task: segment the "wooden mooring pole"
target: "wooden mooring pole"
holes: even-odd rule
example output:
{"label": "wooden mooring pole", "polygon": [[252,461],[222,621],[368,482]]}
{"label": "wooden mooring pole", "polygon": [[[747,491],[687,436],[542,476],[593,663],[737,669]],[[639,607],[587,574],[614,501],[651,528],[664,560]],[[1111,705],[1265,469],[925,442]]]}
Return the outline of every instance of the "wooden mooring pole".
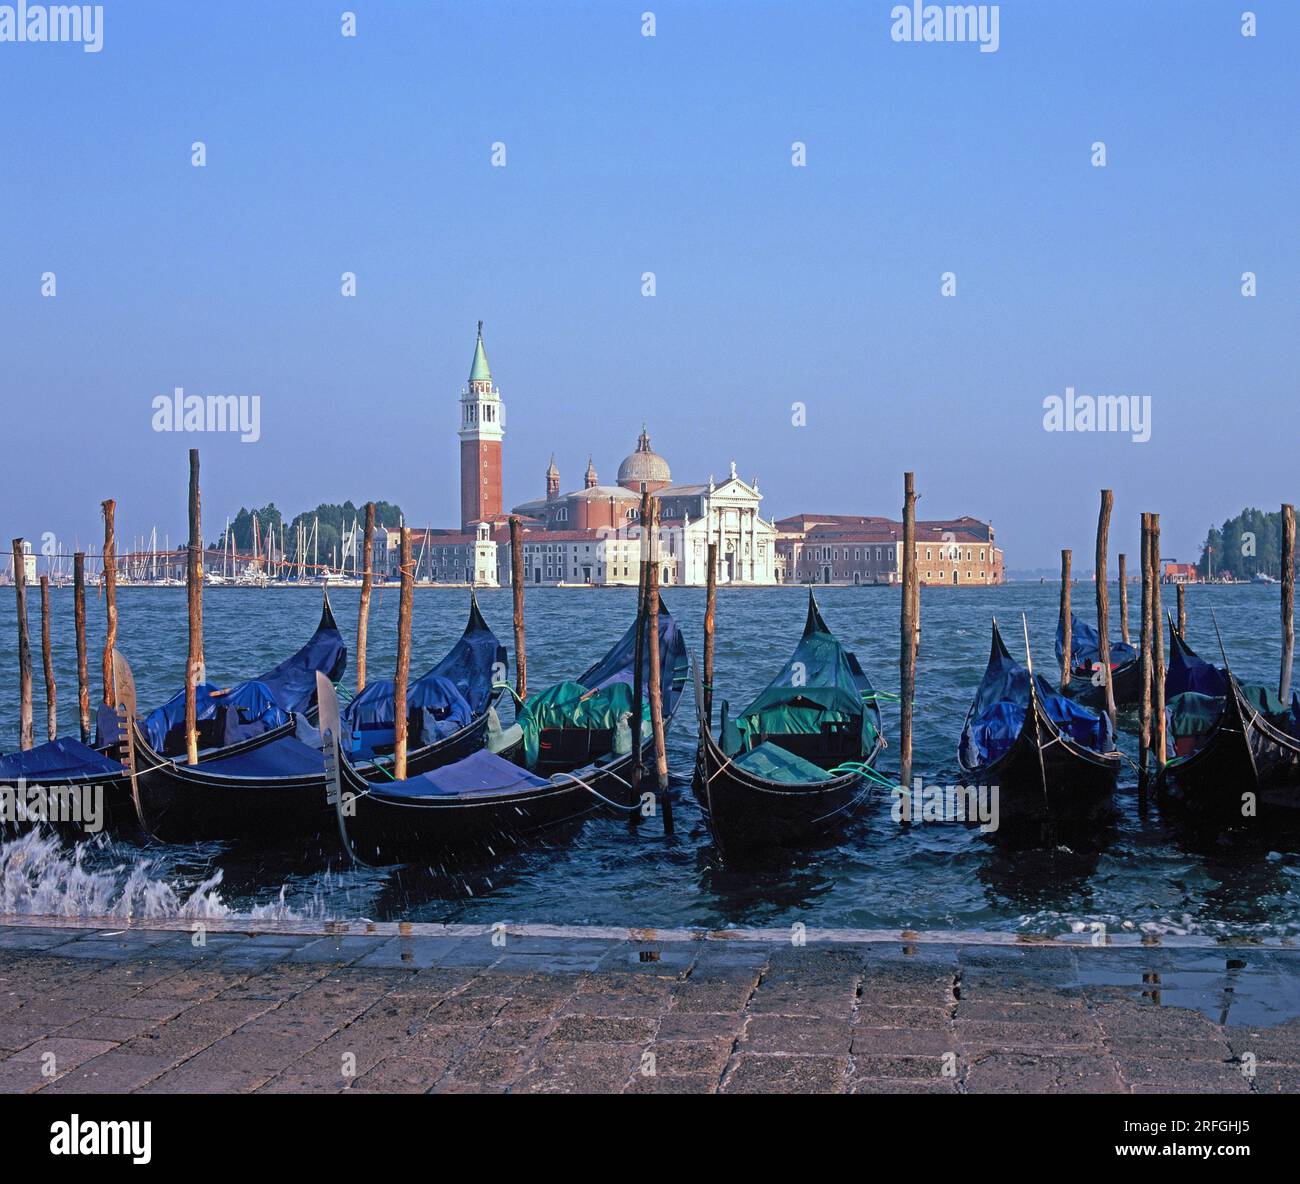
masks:
{"label": "wooden mooring pole", "polygon": [[[648,524],[651,512],[650,493],[643,487],[640,516],[638,586],[633,683],[633,704],[631,724],[633,759],[630,780],[633,800],[639,797],[641,779],[644,772],[642,749],[645,682],[646,618],[649,572],[648,552],[649,532]],[[634,828],[639,824],[640,810],[632,810],[629,815],[629,826]]]}
{"label": "wooden mooring pole", "polygon": [[1290,706],[1294,641],[1295,540],[1296,534],[1295,512],[1292,504],[1283,504],[1281,508],[1282,522],[1281,589],[1282,653],[1279,687],[1279,696],[1285,708]]}
{"label": "wooden mooring pole", "polygon": [[188,495],[189,537],[187,552],[187,593],[189,640],[185,690],[185,727],[188,764],[198,764],[197,687],[204,679],[203,633],[203,545],[201,527],[199,453],[197,449],[189,449],[189,488]]}
{"label": "wooden mooring pole", "polygon": [[1127,561],[1125,553],[1118,553],[1119,604],[1121,635],[1122,642],[1127,645],[1131,643],[1129,624],[1127,576]]}
{"label": "wooden mooring pole", "polygon": [[649,640],[648,653],[648,691],[655,758],[657,788],[665,835],[674,834],[673,814],[666,749],[661,677],[661,658],[659,640],[659,581],[657,537],[658,529],[658,499],[651,499],[649,556],[646,586],[646,632]]}
{"label": "wooden mooring pole", "polygon": [[357,631],[357,654],[356,693],[360,694],[365,686],[366,674],[368,618],[370,607],[373,576],[372,564],[373,540],[375,521],[375,507],[373,502],[367,502],[366,507],[363,541],[364,556]]}
{"label": "wooden mooring pole", "polygon": [[103,678],[103,703],[110,707],[116,707],[113,672],[113,651],[116,644],[118,627],[116,595],[115,514],[115,500],[109,499],[102,503],[104,522],[104,540],[101,558],[102,562],[101,586],[105,600],[106,628],[102,662]]}
{"label": "wooden mooring pole", "polygon": [[1153,658],[1152,680],[1154,744],[1158,770],[1163,770],[1167,757],[1167,724],[1165,716],[1165,665],[1163,616],[1161,586],[1160,532],[1160,514],[1152,513],[1150,517],[1150,561],[1152,578]]}
{"label": "wooden mooring pole", "polygon": [[57,738],[57,694],[52,657],[50,587],[48,575],[42,575],[40,579],[41,629],[43,668],[47,707],[47,738],[52,741]]}
{"label": "wooden mooring pole", "polygon": [[1063,630],[1063,650],[1061,662],[1061,688],[1063,692],[1069,687],[1071,679],[1072,661],[1072,632],[1071,581],[1072,551],[1064,548],[1061,552],[1061,586],[1059,608],[1059,614]]}
{"label": "wooden mooring pole", "polygon": [[1177,626],[1180,636],[1185,637],[1187,628],[1186,597],[1186,587],[1184,581],[1179,581],[1176,586],[1177,614]]}
{"label": "wooden mooring pole", "polygon": [[707,547],[708,572],[706,586],[706,605],[704,623],[703,687],[703,711],[711,732],[714,670],[715,628],[717,588],[717,543],[710,541]]}
{"label": "wooden mooring pole", "polygon": [[900,782],[903,789],[910,793],[913,759],[913,728],[916,668],[919,588],[916,554],[916,497],[913,471],[904,473],[902,602],[900,627],[901,637],[900,660]]}
{"label": "wooden mooring pole", "polygon": [[83,744],[90,744],[90,721],[85,599],[85,552],[77,552],[74,556],[74,622],[75,628],[78,688],[78,703],[81,740]]}
{"label": "wooden mooring pole", "polygon": [[412,558],[411,529],[403,525],[400,529],[400,594],[399,601],[397,661],[394,685],[395,739],[393,776],[398,780],[405,780],[407,775],[408,713],[407,697],[409,677],[414,578]]}
{"label": "wooden mooring pole", "polygon": [[20,727],[19,746],[22,751],[32,749],[33,741],[32,671],[27,611],[26,586],[26,572],[24,539],[18,538],[13,540],[12,547],[18,633],[18,661],[20,690],[19,719]]}
{"label": "wooden mooring pole", "polygon": [[513,616],[516,676],[516,690],[519,700],[525,700],[527,691],[527,676],[525,643],[524,590],[525,576],[522,537],[522,523],[516,515],[509,519],[513,600]]}
{"label": "wooden mooring pole", "polygon": [[1108,541],[1110,522],[1113,505],[1113,492],[1104,488],[1101,492],[1101,499],[1097,533],[1095,579],[1100,662],[1102,675],[1105,681],[1104,707],[1114,728],[1116,713],[1110,657],[1108,574]]}
{"label": "wooden mooring pole", "polygon": [[1152,711],[1152,681],[1153,657],[1152,628],[1153,624],[1150,559],[1150,513],[1142,512],[1141,517],[1140,567],[1141,571],[1140,671],[1139,725],[1140,739],[1140,766],[1139,789],[1144,793],[1146,788],[1150,758]]}

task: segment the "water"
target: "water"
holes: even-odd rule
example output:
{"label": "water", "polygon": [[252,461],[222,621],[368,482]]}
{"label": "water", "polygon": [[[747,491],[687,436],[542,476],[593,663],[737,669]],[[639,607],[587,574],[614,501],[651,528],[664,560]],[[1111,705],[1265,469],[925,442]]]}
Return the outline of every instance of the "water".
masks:
{"label": "water", "polygon": [[[694,750],[689,689],[669,739],[678,835],[666,841],[656,819],[631,832],[618,820],[592,819],[573,840],[527,851],[491,872],[449,879],[420,868],[350,870],[335,849],[284,854],[231,852],[216,844],[140,847],[103,837],[75,848],[28,836],[0,847],[0,912],[130,916],[236,916],[726,927],[768,925],[1060,932],[1092,924],[1176,934],[1285,935],[1300,933],[1300,841],[1286,836],[1207,836],[1188,831],[1154,807],[1142,815],[1130,776],[1120,790],[1117,819],[1084,846],[1010,851],[964,826],[934,824],[900,828],[890,820],[888,796],[879,797],[838,845],[757,870],[728,869],[717,859],[688,785]],[[957,783],[956,744],[964,715],[987,658],[990,617],[997,616],[1013,654],[1023,650],[1020,613],[1027,615],[1037,669],[1053,681],[1058,586],[1022,584],[986,589],[925,589],[922,594],[923,641],[918,670],[915,771],[929,783]],[[204,602],[209,679],[227,684],[266,668],[301,645],[319,619],[319,593],[308,590],[209,589]],[[580,672],[620,634],[635,612],[632,589],[533,589],[527,599],[529,683],[535,689]],[[805,590],[721,589],[717,633],[717,696],[742,707],[794,648],[805,617]],[[1210,613],[1215,611],[1234,670],[1245,680],[1274,681],[1278,670],[1278,589],[1239,585],[1188,589],[1189,641],[1207,658],[1218,655]],[[186,649],[184,590],[125,588],[119,592],[120,646],[134,667],[141,704],[158,704],[180,686]],[[817,595],[830,628],[854,648],[881,690],[897,691],[899,603],[897,589],[824,588]],[[441,656],[464,627],[468,593],[451,589],[416,592],[412,670],[421,672]],[[54,590],[54,643],[63,729],[75,731],[76,697],[71,591]],[[13,748],[17,731],[14,601],[0,591],[0,747]],[[387,676],[394,662],[398,594],[391,588],[376,592],[370,628],[370,670]],[[685,589],[665,596],[696,653],[702,633],[703,590]],[[481,591],[483,613],[508,647],[511,641],[510,592]],[[92,688],[98,692],[103,606],[92,588],[89,599]],[[355,638],[356,589],[338,589],[331,598],[344,637]],[[897,711],[887,705],[885,768],[896,771]],[[44,734],[43,690],[37,649],[37,734]],[[1076,586],[1076,605],[1090,618],[1091,588]],[[1135,758],[1134,737],[1125,733],[1120,746]],[[39,609],[32,603],[33,638],[39,639]]]}

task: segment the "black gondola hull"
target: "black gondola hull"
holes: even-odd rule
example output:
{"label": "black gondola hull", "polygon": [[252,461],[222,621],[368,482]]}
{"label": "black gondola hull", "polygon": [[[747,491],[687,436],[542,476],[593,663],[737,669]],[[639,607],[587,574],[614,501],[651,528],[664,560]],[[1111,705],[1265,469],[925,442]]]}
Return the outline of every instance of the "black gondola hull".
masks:
{"label": "black gondola hull", "polygon": [[[327,806],[325,773],[291,777],[231,777],[205,772],[202,764],[191,766],[156,760],[148,750],[137,754],[137,762],[155,765],[138,776],[140,800],[146,827],[153,836],[167,842],[219,841],[273,844],[289,841],[311,840],[336,831],[335,811]],[[411,755],[408,770],[413,776],[465,758],[485,746],[489,718],[484,714],[456,733]]]}
{"label": "black gondola hull", "polygon": [[[832,839],[871,799],[872,783],[860,774],[836,777],[825,782],[786,784],[757,777],[734,765],[710,737],[702,737],[697,752],[693,791],[707,820],[716,847],[727,858],[813,847]],[[875,750],[866,761],[875,760]]]}
{"label": "black gondola hull", "polygon": [[1263,719],[1243,699],[1234,678],[1221,717],[1195,752],[1165,766],[1157,786],[1163,800],[1227,823],[1247,822],[1267,814],[1280,813],[1292,819],[1300,816],[1300,742]]}
{"label": "black gondola hull", "polygon": [[1067,825],[1090,822],[1110,808],[1123,761],[1118,752],[1103,754],[1086,749],[1063,736],[1046,718],[1036,719],[1032,708],[1013,746],[997,760],[985,766],[963,769],[966,785],[980,787],[996,795],[997,829],[1016,830],[1048,824]]}

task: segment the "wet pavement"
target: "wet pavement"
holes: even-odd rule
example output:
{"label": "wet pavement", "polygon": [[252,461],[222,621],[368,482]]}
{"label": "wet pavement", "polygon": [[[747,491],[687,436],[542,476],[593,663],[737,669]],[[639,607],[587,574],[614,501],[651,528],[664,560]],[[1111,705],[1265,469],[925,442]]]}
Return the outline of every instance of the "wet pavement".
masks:
{"label": "wet pavement", "polygon": [[631,931],[590,937],[591,930],[470,930],[360,933],[118,930],[28,925],[0,926],[0,1093],[304,1092],[1300,1092],[1300,950],[1281,945],[1109,946],[1062,942],[808,939],[798,946],[773,934],[669,936]]}

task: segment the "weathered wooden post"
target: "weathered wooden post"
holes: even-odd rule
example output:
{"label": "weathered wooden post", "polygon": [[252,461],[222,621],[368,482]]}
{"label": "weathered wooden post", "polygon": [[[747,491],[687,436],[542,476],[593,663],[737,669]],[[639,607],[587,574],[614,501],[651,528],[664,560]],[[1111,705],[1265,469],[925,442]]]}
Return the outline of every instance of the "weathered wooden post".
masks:
{"label": "weathered wooden post", "polygon": [[1150,519],[1150,560],[1152,572],[1153,661],[1152,680],[1153,706],[1153,721],[1155,733],[1155,750],[1159,769],[1163,769],[1167,759],[1167,722],[1165,716],[1165,666],[1163,616],[1161,584],[1160,533],[1160,514],[1152,513]]}
{"label": "weathered wooden post", "polygon": [[77,552],[74,556],[74,617],[76,640],[79,720],[82,744],[90,744],[90,721],[85,602],[85,552]]}
{"label": "weathered wooden post", "polygon": [[667,759],[661,680],[661,659],[659,641],[659,583],[657,537],[658,513],[657,499],[652,499],[650,513],[650,553],[647,566],[646,597],[646,632],[649,640],[648,667],[648,690],[655,757],[657,788],[665,835],[673,835],[674,828]]}
{"label": "weathered wooden post", "polygon": [[1126,645],[1131,644],[1128,610],[1127,565],[1125,553],[1118,553],[1118,572],[1120,600],[1119,604],[1121,633],[1121,640]]}
{"label": "weathered wooden post", "polygon": [[1139,726],[1140,730],[1140,791],[1145,792],[1151,748],[1153,651],[1152,632],[1153,623],[1150,556],[1150,513],[1142,512],[1141,517],[1141,540],[1140,557],[1141,579],[1140,672]]}
{"label": "weathered wooden post", "polygon": [[408,710],[407,702],[413,603],[414,573],[412,563],[411,529],[403,525],[400,529],[400,585],[397,662],[394,684],[395,740],[394,759],[394,777],[403,781],[407,775]]}
{"label": "weathered wooden post", "polygon": [[1072,630],[1071,583],[1072,551],[1064,548],[1061,552],[1061,584],[1059,612],[1063,630],[1063,645],[1061,679],[1061,688],[1063,692],[1069,687],[1071,679],[1072,663]]}
{"label": "weathered wooden post", "polygon": [[913,472],[904,472],[903,551],[900,670],[900,782],[903,789],[910,792],[912,780],[914,699],[915,691],[917,612],[920,586],[917,582],[915,509],[916,497]]}
{"label": "weathered wooden post", "polygon": [[1097,531],[1095,581],[1100,660],[1105,681],[1104,707],[1113,727],[1115,723],[1116,713],[1110,657],[1109,625],[1108,566],[1108,540],[1110,521],[1113,504],[1113,492],[1105,488],[1101,493],[1101,501]]}
{"label": "weathered wooden post", "polygon": [[1187,626],[1185,587],[1185,582],[1180,580],[1176,585],[1177,615],[1177,626],[1180,636],[1185,637]]}
{"label": "weathered wooden post", "polygon": [[41,627],[43,670],[47,704],[47,738],[52,741],[57,738],[57,694],[52,657],[51,636],[51,623],[50,588],[48,575],[42,575],[40,579]]}
{"label": "weathered wooden post", "polygon": [[32,672],[26,597],[26,572],[24,539],[18,538],[13,540],[12,547],[18,633],[18,659],[20,690],[20,728],[19,747],[24,751],[33,748]]}
{"label": "weathered wooden post", "polygon": [[199,449],[189,449],[189,540],[187,552],[187,590],[189,643],[185,690],[185,726],[188,764],[198,764],[197,701],[197,687],[204,679],[203,634],[203,547],[201,527]]}
{"label": "weathered wooden post", "polygon": [[1294,640],[1295,539],[1296,535],[1295,514],[1293,504],[1283,504],[1281,508],[1282,514],[1281,596],[1282,634],[1282,655],[1279,688],[1279,696],[1285,707],[1290,705]]}
{"label": "weathered wooden post", "polygon": [[516,691],[520,700],[525,700],[527,689],[524,607],[524,586],[525,578],[522,537],[522,523],[516,515],[509,519],[513,600],[513,616],[516,671]]}
{"label": "weathered wooden post", "polygon": [[106,630],[102,662],[103,678],[103,703],[110,707],[115,707],[117,702],[114,687],[113,664],[113,651],[116,645],[118,627],[116,597],[115,508],[115,500],[109,499],[102,503],[104,522],[104,543],[101,557],[102,563],[101,585],[104,594],[106,617]]}
{"label": "weathered wooden post", "polygon": [[[646,625],[649,572],[648,552],[649,532],[648,524],[651,511],[649,490],[643,487],[640,516],[637,614],[636,619],[633,685],[633,705],[631,725],[633,753],[631,784],[633,797],[637,798],[644,770],[642,753],[645,671]],[[639,820],[639,811],[630,812],[629,823],[634,828]]]}
{"label": "weathered wooden post", "polygon": [[364,556],[357,633],[357,656],[356,693],[359,694],[364,689],[366,680],[366,667],[368,616],[370,607],[373,575],[372,565],[373,537],[375,522],[375,507],[373,502],[367,502],[366,507],[365,523],[363,540]]}
{"label": "weathered wooden post", "polygon": [[710,730],[712,726],[712,709],[714,666],[715,628],[717,586],[717,543],[710,541],[707,546],[708,572],[706,586],[706,606],[704,622],[703,691],[703,711]]}

